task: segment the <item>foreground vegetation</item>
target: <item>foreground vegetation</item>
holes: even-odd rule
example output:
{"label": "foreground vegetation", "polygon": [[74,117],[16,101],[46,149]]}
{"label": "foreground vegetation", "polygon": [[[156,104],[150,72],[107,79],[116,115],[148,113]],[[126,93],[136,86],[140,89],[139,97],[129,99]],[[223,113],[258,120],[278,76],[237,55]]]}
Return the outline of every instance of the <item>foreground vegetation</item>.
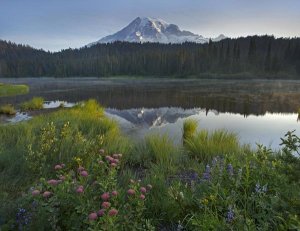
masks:
{"label": "foreground vegetation", "polygon": [[2,230],[161,230],[279,230],[296,229],[300,224],[300,186],[299,182],[300,168],[299,151],[300,139],[290,132],[282,139],[283,147],[282,152],[276,153],[260,145],[257,151],[253,151],[247,146],[240,145],[236,136],[224,131],[209,133],[203,130],[197,133],[195,121],[187,121],[184,126],[183,145],[175,145],[165,136],[150,136],[140,143],[135,143],[123,137],[116,123],[106,118],[102,108],[92,99],[71,109],[62,109],[54,113],[37,117],[30,121],[10,126],[0,126],[0,226]]}
{"label": "foreground vegetation", "polygon": [[8,115],[15,115],[16,113],[16,111],[13,105],[7,104],[6,105],[2,105],[2,107],[0,104],[0,116],[1,114]]}
{"label": "foreground vegetation", "polygon": [[29,111],[43,109],[44,101],[45,100],[41,97],[36,97],[32,98],[32,99],[21,104],[21,110],[24,111]]}
{"label": "foreground vegetation", "polygon": [[16,85],[6,84],[0,83],[0,97],[12,96],[14,95],[27,94],[29,91],[29,87],[26,85]]}

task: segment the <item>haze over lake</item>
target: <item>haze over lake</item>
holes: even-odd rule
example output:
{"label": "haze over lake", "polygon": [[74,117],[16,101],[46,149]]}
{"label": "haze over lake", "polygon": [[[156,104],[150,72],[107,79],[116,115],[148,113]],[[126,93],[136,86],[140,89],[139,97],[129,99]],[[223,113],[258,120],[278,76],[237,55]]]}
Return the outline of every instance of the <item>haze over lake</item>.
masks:
{"label": "haze over lake", "polygon": [[[133,137],[140,138],[150,133],[161,133],[169,135],[176,142],[181,142],[181,130],[184,119],[193,118],[199,121],[199,129],[204,128],[209,130],[224,129],[237,133],[243,143],[249,143],[254,147],[256,142],[275,148],[279,148],[280,139],[287,131],[299,128],[296,113],[300,96],[300,80],[261,80],[257,79],[247,80],[201,79],[163,79],[153,78],[147,79],[129,78],[18,78],[16,79],[1,79],[5,83],[24,83],[30,86],[30,94],[1,98],[0,103],[6,103],[19,104],[33,97],[38,96],[44,97],[46,101],[63,101],[74,103],[92,98],[96,99],[99,103],[106,107],[107,115],[119,121],[124,132]],[[43,113],[48,110],[44,109]]]}

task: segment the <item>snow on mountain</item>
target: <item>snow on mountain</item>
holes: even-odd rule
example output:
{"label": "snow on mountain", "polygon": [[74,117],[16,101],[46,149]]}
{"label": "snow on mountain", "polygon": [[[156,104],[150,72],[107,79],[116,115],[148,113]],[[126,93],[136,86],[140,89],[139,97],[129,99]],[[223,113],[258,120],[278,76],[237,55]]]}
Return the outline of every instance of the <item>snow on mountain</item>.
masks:
{"label": "snow on mountain", "polygon": [[[148,42],[171,43],[195,42],[197,43],[207,43],[210,39],[204,37],[185,30],[181,30],[177,25],[168,23],[161,19],[146,17],[137,17],[127,26],[114,34],[104,37],[98,41],[90,44],[88,46],[94,45],[98,43],[110,43],[116,41],[141,42]],[[222,34],[215,38],[210,38],[214,41],[219,41],[227,37]]]}

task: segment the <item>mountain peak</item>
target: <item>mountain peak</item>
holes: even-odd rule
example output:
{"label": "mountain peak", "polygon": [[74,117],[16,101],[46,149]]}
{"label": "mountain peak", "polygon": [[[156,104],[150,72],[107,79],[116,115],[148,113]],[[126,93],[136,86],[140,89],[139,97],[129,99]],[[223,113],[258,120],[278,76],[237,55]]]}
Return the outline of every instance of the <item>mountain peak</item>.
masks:
{"label": "mountain peak", "polygon": [[[140,16],[136,18],[124,28],[114,34],[105,37],[96,42],[92,43],[87,46],[90,46],[99,43],[110,43],[116,41],[139,42],[148,42],[171,43],[195,42],[198,43],[205,43],[210,40],[200,35],[195,34],[189,31],[181,30],[177,25],[169,23],[161,19],[152,17],[142,17]],[[212,39],[214,41],[219,41],[227,37],[222,34],[216,38]]]}

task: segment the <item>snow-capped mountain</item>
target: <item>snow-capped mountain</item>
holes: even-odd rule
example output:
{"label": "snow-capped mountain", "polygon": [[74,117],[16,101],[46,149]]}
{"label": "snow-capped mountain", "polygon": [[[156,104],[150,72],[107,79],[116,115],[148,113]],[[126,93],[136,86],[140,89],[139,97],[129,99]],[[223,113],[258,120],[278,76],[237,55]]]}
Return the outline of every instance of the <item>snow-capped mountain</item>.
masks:
{"label": "snow-capped mountain", "polygon": [[[185,30],[181,30],[177,25],[168,23],[160,19],[153,18],[147,17],[137,17],[127,26],[114,34],[104,37],[98,41],[90,44],[87,46],[91,46],[98,43],[110,43],[116,41],[141,42],[148,42],[171,43],[195,42],[198,43],[207,43],[210,39],[204,37]],[[222,34],[215,38],[210,38],[214,41],[218,41],[227,38]]]}

